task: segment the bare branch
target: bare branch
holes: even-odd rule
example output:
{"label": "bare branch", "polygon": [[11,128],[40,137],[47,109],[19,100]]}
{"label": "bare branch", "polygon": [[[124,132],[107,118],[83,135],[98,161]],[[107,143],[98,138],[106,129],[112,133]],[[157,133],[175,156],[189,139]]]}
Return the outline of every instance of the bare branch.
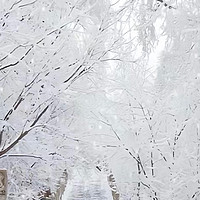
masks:
{"label": "bare branch", "polygon": [[23,154],[6,154],[2,156],[1,155],[0,160],[1,158],[10,157],[18,157],[27,158],[31,158],[40,159],[46,161],[45,159],[44,159],[40,156],[33,155]]}
{"label": "bare branch", "polygon": [[36,124],[39,120],[44,114],[48,109],[50,105],[51,104],[47,105],[44,109],[37,117],[31,125],[30,127],[32,127],[36,125]]}

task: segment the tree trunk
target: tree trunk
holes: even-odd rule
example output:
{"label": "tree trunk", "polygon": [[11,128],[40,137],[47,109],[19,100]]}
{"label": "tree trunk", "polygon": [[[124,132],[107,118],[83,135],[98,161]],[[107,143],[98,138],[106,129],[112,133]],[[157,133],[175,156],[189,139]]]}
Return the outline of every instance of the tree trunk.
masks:
{"label": "tree trunk", "polygon": [[119,194],[117,191],[117,188],[115,180],[113,174],[110,174],[107,179],[110,187],[112,191],[112,194],[113,200],[119,200],[120,195]]}
{"label": "tree trunk", "polygon": [[6,200],[7,198],[7,181],[8,183],[7,178],[7,171],[5,170],[0,170],[0,200]]}
{"label": "tree trunk", "polygon": [[65,172],[64,170],[63,175],[60,180],[58,184],[58,187],[56,191],[52,196],[53,196],[52,199],[53,200],[61,200],[62,198],[62,196],[65,190],[67,184],[68,178],[68,174],[66,170]]}

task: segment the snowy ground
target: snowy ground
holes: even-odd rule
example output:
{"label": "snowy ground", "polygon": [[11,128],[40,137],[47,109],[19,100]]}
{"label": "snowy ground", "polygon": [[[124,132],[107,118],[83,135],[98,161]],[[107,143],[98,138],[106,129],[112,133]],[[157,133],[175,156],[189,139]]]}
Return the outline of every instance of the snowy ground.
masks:
{"label": "snowy ground", "polygon": [[77,170],[73,175],[71,180],[69,180],[64,194],[62,200],[112,200],[111,191],[108,185],[106,177],[102,175],[98,174],[91,170],[88,174],[88,176],[81,176],[80,171],[78,174]]}

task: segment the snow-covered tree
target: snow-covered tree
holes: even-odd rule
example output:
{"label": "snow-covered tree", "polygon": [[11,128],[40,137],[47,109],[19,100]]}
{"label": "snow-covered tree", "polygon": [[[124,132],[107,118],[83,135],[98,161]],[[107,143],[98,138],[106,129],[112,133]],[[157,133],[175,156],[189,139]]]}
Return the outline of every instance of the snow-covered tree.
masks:
{"label": "snow-covered tree", "polygon": [[[85,98],[86,103],[82,108],[84,113],[92,127],[87,137],[95,139],[95,145],[104,155],[104,161],[98,163],[100,168],[113,173],[121,198],[142,199],[198,199],[199,193],[198,189],[199,179],[199,75],[199,5],[198,1],[185,2],[179,1],[136,1],[132,2],[126,1],[117,7],[118,1],[113,8],[114,12],[124,11],[113,27],[115,31],[109,42],[115,41],[106,60],[110,61],[100,84],[97,79],[93,82],[100,85],[98,90]],[[153,60],[152,56],[158,56]]]}
{"label": "snow-covered tree", "polygon": [[[0,166],[8,169],[9,183],[9,199],[26,199],[39,198],[38,193],[48,190],[50,188],[55,191],[56,184],[64,169],[70,169],[79,159],[79,152],[76,148],[78,139],[74,138],[70,125],[79,115],[75,100],[80,96],[79,86],[86,84],[82,78],[90,72],[97,64],[99,59],[103,58],[106,54],[103,41],[107,33],[100,27],[107,24],[100,21],[106,15],[108,7],[107,3],[103,1],[51,1],[47,0],[41,1],[28,1],[24,0],[16,1],[10,0],[8,1],[1,1],[0,11],[1,17],[1,34],[0,41],[1,45],[0,56],[0,89],[1,94],[0,99],[1,108],[0,117],[1,126],[0,133]],[[97,6],[101,3],[100,10]],[[82,143],[77,145],[81,147]]]}
{"label": "snow-covered tree", "polygon": [[188,1],[146,0],[141,1],[123,0],[110,1],[102,0],[80,0],[76,1],[52,0],[33,1],[23,0],[2,0],[0,8],[0,139],[0,166],[8,169],[9,181],[9,199],[26,199],[39,198],[38,194],[49,190],[56,191],[56,184],[65,169],[69,170],[75,167],[87,168],[92,167],[103,173],[107,173],[115,197],[134,199],[198,199],[199,175],[199,76],[199,24],[199,0]]}

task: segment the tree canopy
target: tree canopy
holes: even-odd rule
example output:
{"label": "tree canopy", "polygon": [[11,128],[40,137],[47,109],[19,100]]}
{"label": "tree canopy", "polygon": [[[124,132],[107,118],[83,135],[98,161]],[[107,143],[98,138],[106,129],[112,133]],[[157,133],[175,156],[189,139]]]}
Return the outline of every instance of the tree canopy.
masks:
{"label": "tree canopy", "polygon": [[121,199],[151,199],[158,200],[171,199],[176,200],[183,199],[198,199],[199,194],[200,146],[199,110],[200,96],[199,89],[200,83],[199,54],[200,50],[199,17],[200,2],[196,0],[188,1],[176,0],[109,0],[79,0],[75,1],[53,0],[0,0],[0,167],[8,169],[9,185],[9,199],[40,199],[39,193],[48,189],[56,191],[58,180],[66,168],[69,173],[75,168],[96,168],[97,172],[114,176],[116,184],[116,189]]}

